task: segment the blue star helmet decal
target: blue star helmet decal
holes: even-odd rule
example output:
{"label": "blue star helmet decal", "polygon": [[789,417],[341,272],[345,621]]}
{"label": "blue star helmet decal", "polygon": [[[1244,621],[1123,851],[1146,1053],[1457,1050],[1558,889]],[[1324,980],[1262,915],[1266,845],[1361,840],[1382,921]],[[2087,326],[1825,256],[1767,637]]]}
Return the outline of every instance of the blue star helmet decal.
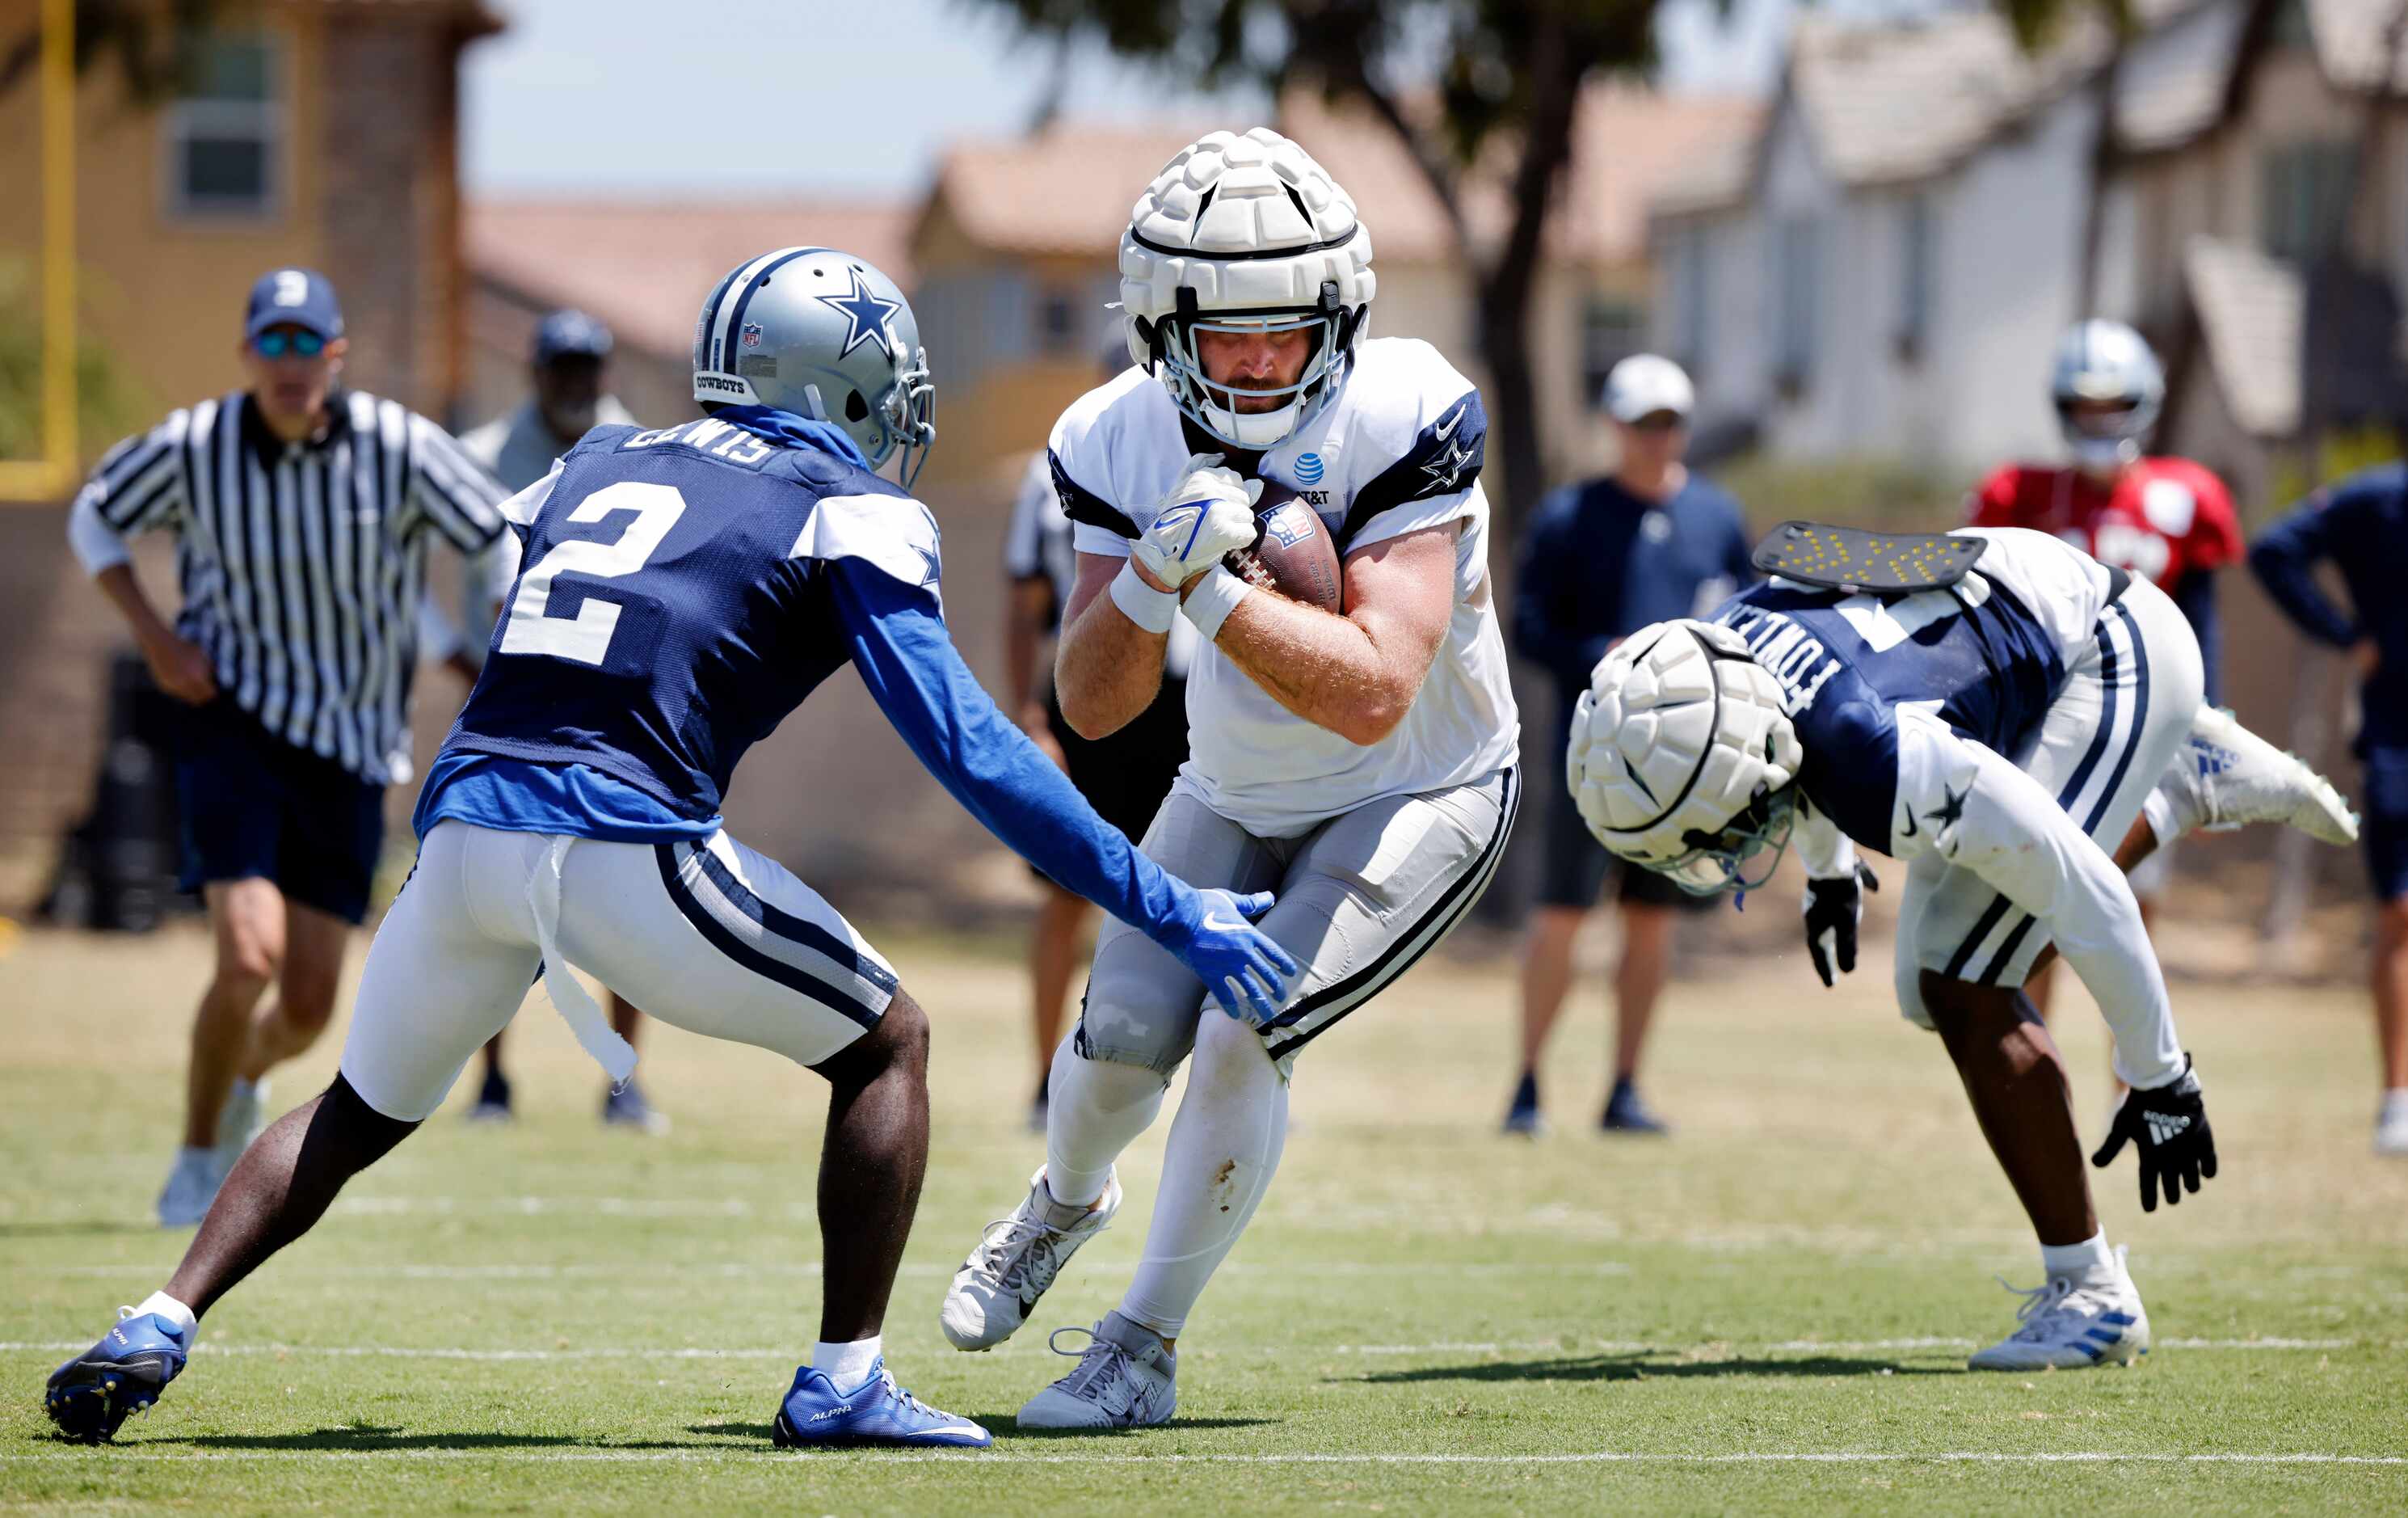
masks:
{"label": "blue star helmet decal", "polygon": [[901,302],[882,298],[869,288],[858,268],[850,271],[852,289],[847,295],[822,295],[814,297],[844,313],[850,325],[846,340],[839,354],[839,360],[865,343],[875,342],[889,358],[894,356],[887,336],[887,323],[903,309]]}

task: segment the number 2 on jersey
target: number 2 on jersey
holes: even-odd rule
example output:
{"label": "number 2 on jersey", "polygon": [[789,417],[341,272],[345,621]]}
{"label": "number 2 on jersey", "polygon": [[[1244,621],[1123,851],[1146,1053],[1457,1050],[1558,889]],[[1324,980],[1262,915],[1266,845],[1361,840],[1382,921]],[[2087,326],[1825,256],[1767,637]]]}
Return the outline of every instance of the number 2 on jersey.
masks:
{"label": "number 2 on jersey", "polygon": [[598,667],[603,665],[624,607],[599,594],[588,594],[573,617],[546,614],[556,579],[563,572],[601,579],[620,578],[639,570],[657,549],[686,509],[686,502],[674,486],[624,480],[594,492],[568,513],[567,522],[595,522],[617,511],[637,513],[615,542],[579,540],[559,542],[522,577],[508,614],[498,649],[499,653],[550,656]]}

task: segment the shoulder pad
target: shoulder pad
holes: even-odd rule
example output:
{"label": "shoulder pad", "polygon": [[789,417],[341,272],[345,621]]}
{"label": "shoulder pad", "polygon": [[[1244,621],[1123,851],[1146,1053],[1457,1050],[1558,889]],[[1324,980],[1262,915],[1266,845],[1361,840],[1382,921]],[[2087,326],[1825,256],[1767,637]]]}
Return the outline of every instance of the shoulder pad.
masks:
{"label": "shoulder pad", "polygon": [[562,457],[571,457],[587,453],[609,451],[615,448],[629,437],[645,429],[638,426],[604,424],[591,427]]}
{"label": "shoulder pad", "polygon": [[1350,466],[1371,476],[1355,489],[1340,537],[1341,547],[1375,516],[1410,501],[1458,492],[1475,484],[1484,462],[1487,422],[1479,392],[1430,345],[1418,340],[1391,339],[1368,341],[1348,380],[1351,424],[1346,443]]}

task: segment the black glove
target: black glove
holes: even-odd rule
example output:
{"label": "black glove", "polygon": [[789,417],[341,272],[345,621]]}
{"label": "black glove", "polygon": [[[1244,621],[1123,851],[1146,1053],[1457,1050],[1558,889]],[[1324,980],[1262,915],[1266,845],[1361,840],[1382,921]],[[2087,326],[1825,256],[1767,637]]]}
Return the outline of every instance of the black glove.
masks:
{"label": "black glove", "polygon": [[2176,1080],[2156,1089],[2129,1091],[2114,1112],[2106,1141],[2091,1158],[2095,1166],[2105,1168],[2129,1140],[2139,1150],[2141,1201],[2145,1211],[2155,1211],[2160,1185],[2167,1204],[2179,1204],[2183,1189],[2197,1193],[2202,1179],[2217,1176],[2217,1161],[2212,1131],[2204,1110],[2201,1090],[2186,1053],[2184,1071]]}
{"label": "black glove", "polygon": [[[1862,915],[1862,889],[1879,890],[1878,877],[1860,859],[1850,876],[1808,880],[1802,904],[1807,944],[1813,966],[1827,988],[1836,985],[1831,961],[1836,958],[1839,973],[1852,973],[1856,964],[1858,925]],[[1828,934],[1831,946],[1826,949],[1825,935]]]}

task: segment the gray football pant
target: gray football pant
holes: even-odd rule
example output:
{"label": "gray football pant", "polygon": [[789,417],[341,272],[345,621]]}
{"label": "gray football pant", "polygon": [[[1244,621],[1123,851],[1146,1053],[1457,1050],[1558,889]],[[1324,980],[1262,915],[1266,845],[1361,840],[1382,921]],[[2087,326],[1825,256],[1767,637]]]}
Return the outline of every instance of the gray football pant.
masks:
{"label": "gray football pant", "polygon": [[[1173,788],[1145,835],[1143,850],[1166,870],[1200,888],[1276,891],[1277,903],[1258,925],[1305,967],[1283,1011],[1257,1032],[1283,1076],[1296,1051],[1393,982],[1465,917],[1495,875],[1519,802],[1518,771],[1508,766],[1461,786],[1370,802],[1291,839],[1258,839],[1181,788]],[[1223,1016],[1196,976],[1136,930],[1114,920],[1100,934],[1073,1048],[1082,1058],[1148,1068],[1166,1078],[1190,1055],[1201,1015]]]}

